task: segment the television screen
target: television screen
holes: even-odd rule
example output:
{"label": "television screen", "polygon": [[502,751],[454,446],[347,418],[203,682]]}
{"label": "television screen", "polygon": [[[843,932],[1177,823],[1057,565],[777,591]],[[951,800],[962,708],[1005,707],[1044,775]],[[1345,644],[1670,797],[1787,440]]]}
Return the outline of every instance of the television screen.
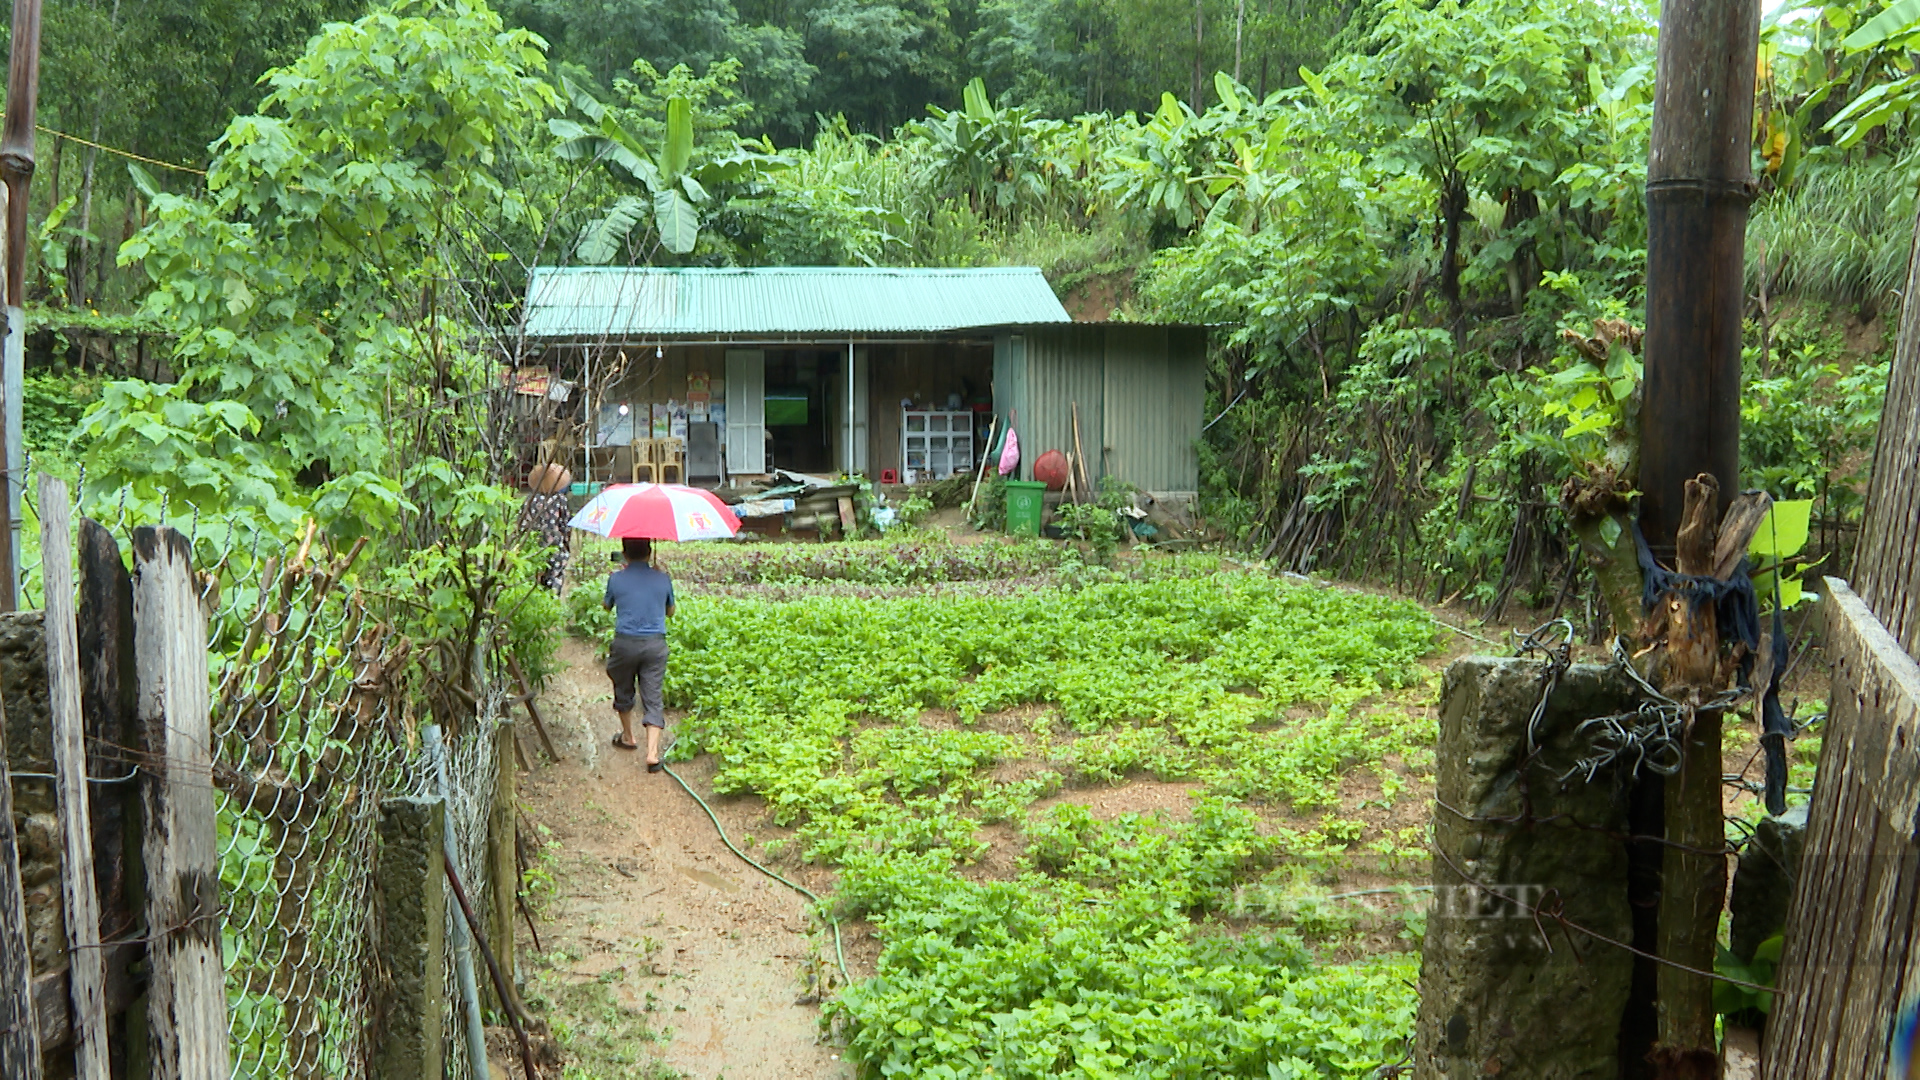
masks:
{"label": "television screen", "polygon": [[788,426],[805,425],[808,421],[808,398],[805,390],[770,390],[765,394],[764,403],[765,414],[764,421],[768,426]]}

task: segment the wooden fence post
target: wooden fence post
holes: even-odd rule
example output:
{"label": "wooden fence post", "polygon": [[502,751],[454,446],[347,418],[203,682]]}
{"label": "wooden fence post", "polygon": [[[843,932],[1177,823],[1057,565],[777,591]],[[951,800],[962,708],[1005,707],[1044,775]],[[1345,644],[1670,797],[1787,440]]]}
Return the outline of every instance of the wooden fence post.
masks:
{"label": "wooden fence post", "polygon": [[186,538],[173,529],[142,527],[133,533],[136,567],[134,577],[135,649],[139,688],[139,717],[144,731],[146,756],[144,859],[147,873],[147,915],[150,934],[148,1020],[153,1080],[212,1080],[229,1074],[228,1025],[221,951],[218,863],[207,671],[207,630],[191,568],[191,548]]}
{"label": "wooden fence post", "polygon": [[142,992],[145,949],[142,933],[139,788],[120,779],[131,775],[139,741],[135,721],[131,579],[113,534],[97,522],[82,516],[76,532],[77,615],[81,684],[80,691],[90,775],[109,780],[91,791],[95,882],[99,897],[101,937],[125,943],[101,949],[105,975],[104,994],[109,1027],[109,1066],[117,1076],[127,1074],[134,1048],[130,1045],[129,1010]]}
{"label": "wooden fence post", "polygon": [[45,606],[44,617],[53,750],[62,840],[62,888],[65,904],[77,1080],[109,1080],[98,897],[96,893],[85,747],[82,735],[79,664],[68,493],[64,482],[43,472],[38,481]]}
{"label": "wooden fence post", "polygon": [[13,824],[12,798],[5,739],[4,707],[0,704],[0,1075],[13,1080],[39,1080],[42,1074],[41,1049],[32,993],[32,964],[18,860],[18,843]]}

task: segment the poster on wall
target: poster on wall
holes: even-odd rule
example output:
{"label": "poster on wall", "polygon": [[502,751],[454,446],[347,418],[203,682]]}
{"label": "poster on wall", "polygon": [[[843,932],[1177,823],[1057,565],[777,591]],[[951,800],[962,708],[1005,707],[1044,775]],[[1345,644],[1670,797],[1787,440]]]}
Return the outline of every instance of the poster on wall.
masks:
{"label": "poster on wall", "polygon": [[664,403],[654,403],[652,408],[651,438],[669,438],[671,425],[671,416],[668,405]]}
{"label": "poster on wall", "polygon": [[634,439],[634,418],[626,405],[619,403],[601,404],[598,414],[593,445],[602,446],[627,444]]}
{"label": "poster on wall", "polygon": [[551,380],[551,375],[548,366],[528,366],[506,370],[504,381],[511,385],[517,393],[532,396],[544,396],[548,394]]}

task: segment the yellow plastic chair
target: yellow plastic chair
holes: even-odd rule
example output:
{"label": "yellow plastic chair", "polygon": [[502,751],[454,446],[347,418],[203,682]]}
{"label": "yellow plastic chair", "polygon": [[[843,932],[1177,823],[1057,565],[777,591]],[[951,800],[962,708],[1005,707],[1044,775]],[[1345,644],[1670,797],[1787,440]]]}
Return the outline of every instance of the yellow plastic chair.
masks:
{"label": "yellow plastic chair", "polygon": [[655,473],[661,478],[655,482],[685,484],[685,461],[686,453],[685,440],[681,438],[662,438],[650,440],[653,444],[651,458]]}
{"label": "yellow plastic chair", "polygon": [[632,460],[631,483],[660,483],[660,471],[655,461],[655,445],[658,440],[648,439],[635,439],[632,444]]}

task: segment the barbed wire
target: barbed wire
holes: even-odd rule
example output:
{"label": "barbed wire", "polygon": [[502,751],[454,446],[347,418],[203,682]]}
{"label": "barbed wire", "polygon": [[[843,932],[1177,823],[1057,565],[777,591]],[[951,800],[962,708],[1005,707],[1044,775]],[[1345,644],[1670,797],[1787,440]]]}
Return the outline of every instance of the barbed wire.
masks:
{"label": "barbed wire", "polygon": [[1636,775],[1642,767],[1662,776],[1676,775],[1684,761],[1683,743],[1697,713],[1706,710],[1730,710],[1751,699],[1750,688],[1736,686],[1698,704],[1679,702],[1658,690],[1642,676],[1633,663],[1622,638],[1616,637],[1612,646],[1614,665],[1634,684],[1642,700],[1634,711],[1586,719],[1576,730],[1576,735],[1593,730],[1594,753],[1577,761],[1560,779],[1564,781],[1582,773],[1589,783],[1610,766],[1626,763],[1628,775]]}

